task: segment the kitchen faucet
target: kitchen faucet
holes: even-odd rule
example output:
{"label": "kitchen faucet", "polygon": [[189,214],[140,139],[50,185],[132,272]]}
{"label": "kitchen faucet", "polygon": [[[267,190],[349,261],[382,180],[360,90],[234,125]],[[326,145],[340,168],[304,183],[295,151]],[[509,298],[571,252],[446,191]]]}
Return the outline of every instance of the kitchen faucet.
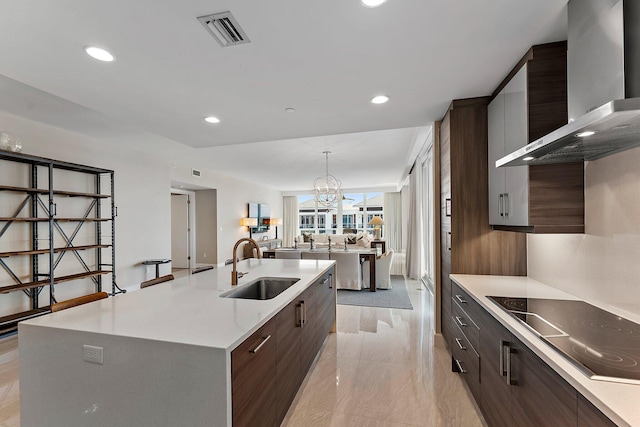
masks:
{"label": "kitchen faucet", "polygon": [[238,240],[235,244],[233,250],[233,268],[231,274],[231,285],[237,287],[238,279],[243,277],[246,273],[238,272],[237,269],[237,254],[236,256],[238,246],[243,242],[247,242],[255,247],[256,251],[257,258],[261,258],[260,249],[258,243],[254,239],[245,237]]}

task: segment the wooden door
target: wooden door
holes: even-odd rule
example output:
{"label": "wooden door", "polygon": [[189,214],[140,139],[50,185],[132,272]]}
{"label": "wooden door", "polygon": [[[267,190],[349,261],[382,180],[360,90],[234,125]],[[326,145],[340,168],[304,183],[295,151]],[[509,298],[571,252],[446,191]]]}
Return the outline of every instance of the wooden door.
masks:
{"label": "wooden door", "polygon": [[511,387],[507,382],[507,375],[506,354],[511,338],[511,333],[488,313],[484,313],[478,319],[480,331],[481,389],[481,409],[489,426],[512,426]]}
{"label": "wooden door", "polygon": [[551,425],[559,427],[568,426],[575,426],[577,422],[577,391],[521,342],[514,337],[512,341],[512,412],[515,426],[524,426],[537,427],[545,425]]}

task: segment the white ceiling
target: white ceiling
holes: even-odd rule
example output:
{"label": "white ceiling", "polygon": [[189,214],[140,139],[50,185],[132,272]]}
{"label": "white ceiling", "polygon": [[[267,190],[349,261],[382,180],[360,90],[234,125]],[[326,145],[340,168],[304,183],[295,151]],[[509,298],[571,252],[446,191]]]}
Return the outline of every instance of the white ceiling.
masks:
{"label": "white ceiling", "polygon": [[[364,8],[358,0],[326,0],[313,2],[296,0],[120,0],[98,1],[76,0],[0,0],[0,109],[142,150],[163,150],[174,159],[287,191],[309,189],[312,179],[324,172],[324,150],[331,150],[330,169],[348,188],[396,185],[406,171],[412,148],[423,127],[441,118],[451,99],[488,95],[531,45],[566,38],[566,0],[390,0],[378,8]],[[195,18],[230,9],[252,43],[222,49]],[[89,58],[82,49],[86,44],[107,47],[117,58],[113,63],[102,63]],[[392,98],[386,105],[373,105],[368,102],[376,94],[387,94]],[[202,121],[208,114],[218,116],[222,122],[213,126]],[[284,111],[288,106],[296,109],[292,114]]]}

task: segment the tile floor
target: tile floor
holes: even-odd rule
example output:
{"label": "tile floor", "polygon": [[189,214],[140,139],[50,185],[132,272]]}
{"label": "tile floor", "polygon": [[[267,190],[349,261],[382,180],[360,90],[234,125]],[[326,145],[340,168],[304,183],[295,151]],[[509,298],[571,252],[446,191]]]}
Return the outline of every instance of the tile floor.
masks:
{"label": "tile floor", "polygon": [[[441,336],[433,336],[432,295],[416,281],[406,281],[414,311],[338,305],[338,333],[329,336],[319,357],[306,379],[283,423],[287,427],[343,426],[358,427],[437,426],[452,426],[469,427],[486,425],[469,392],[458,375],[451,372],[450,359]],[[0,341],[0,427],[19,427],[18,339],[14,336]]]}
{"label": "tile floor", "polygon": [[434,336],[432,313],[433,297],[419,282],[407,280],[407,286],[414,310],[406,310],[338,305],[338,333],[329,336],[319,357],[305,381],[283,423],[285,427],[346,426],[354,427],[361,426],[389,427],[402,426],[482,426],[486,425],[470,393],[458,375],[451,372],[451,360],[441,336]]}

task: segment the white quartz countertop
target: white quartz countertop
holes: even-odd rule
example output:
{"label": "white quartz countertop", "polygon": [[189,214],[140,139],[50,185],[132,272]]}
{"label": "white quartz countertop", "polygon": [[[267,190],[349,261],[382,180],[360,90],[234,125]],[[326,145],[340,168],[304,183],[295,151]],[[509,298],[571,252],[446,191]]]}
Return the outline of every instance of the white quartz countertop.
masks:
{"label": "white quartz countertop", "polygon": [[238,288],[260,277],[277,277],[300,278],[298,282],[271,300],[254,300],[226,298],[220,296],[231,289],[231,266],[206,271],[143,289],[129,292],[92,303],[65,310],[22,322],[29,325],[186,344],[231,350],[295,298],[333,265],[335,261],[321,260],[248,259],[238,263],[238,271],[250,273],[238,280]]}
{"label": "white quartz countertop", "polygon": [[[527,277],[453,274],[449,277],[465,290],[483,307],[567,381],[601,411],[620,426],[640,426],[640,385],[634,385],[595,380],[588,378],[570,362],[526,327],[487,298],[489,296],[521,297],[576,300],[581,299]],[[630,315],[614,308],[587,301],[589,303],[616,314],[623,316],[632,321],[638,322],[638,316]]]}

